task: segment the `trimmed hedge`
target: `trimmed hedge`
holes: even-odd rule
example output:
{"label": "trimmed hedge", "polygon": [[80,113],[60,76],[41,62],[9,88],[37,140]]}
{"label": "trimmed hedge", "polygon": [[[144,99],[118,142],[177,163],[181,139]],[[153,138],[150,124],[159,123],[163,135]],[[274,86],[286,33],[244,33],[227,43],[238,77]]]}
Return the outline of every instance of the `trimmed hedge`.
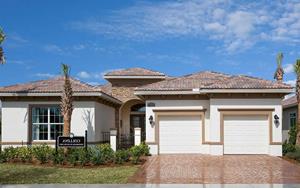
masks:
{"label": "trimmed hedge", "polygon": [[9,162],[15,162],[15,161],[32,163],[34,160],[39,162],[40,164],[44,164],[50,162],[56,165],[64,165],[66,164],[75,166],[78,165],[84,166],[89,164],[90,165],[101,165],[113,163],[118,164],[122,164],[130,161],[134,164],[138,164],[141,160],[139,159],[143,156],[149,156],[149,147],[144,143],[140,145],[131,147],[127,150],[118,150],[115,152],[112,150],[109,144],[102,144],[94,146],[89,146],[86,152],[85,148],[70,148],[66,154],[63,148],[58,148],[57,153],[55,149],[45,144],[35,146],[31,147],[9,147],[0,152],[0,163]]}

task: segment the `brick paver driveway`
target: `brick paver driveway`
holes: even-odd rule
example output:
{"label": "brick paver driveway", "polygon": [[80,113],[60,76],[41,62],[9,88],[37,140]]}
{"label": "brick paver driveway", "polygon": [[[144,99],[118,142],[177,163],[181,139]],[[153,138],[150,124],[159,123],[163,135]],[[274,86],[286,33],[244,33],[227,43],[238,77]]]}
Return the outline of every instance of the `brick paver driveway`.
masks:
{"label": "brick paver driveway", "polygon": [[300,183],[300,165],[289,162],[278,157],[273,157],[265,155],[230,155],[220,156],[198,155],[162,155],[149,157],[149,159],[134,176],[130,178],[129,182],[132,183],[209,183],[239,183],[246,184],[254,183],[258,184],[263,183]]}

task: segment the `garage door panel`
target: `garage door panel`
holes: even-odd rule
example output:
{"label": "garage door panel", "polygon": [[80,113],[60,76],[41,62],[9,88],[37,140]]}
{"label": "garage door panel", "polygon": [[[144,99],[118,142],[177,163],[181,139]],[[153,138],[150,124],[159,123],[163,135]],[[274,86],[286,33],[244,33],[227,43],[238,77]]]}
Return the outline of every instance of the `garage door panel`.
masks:
{"label": "garage door panel", "polygon": [[268,116],[264,115],[225,115],[224,118],[224,154],[268,154],[268,139],[269,135],[268,130],[269,130],[268,123]]}
{"label": "garage door panel", "polygon": [[200,115],[198,116],[161,116],[159,122],[159,144],[160,153],[201,153],[201,119]]}

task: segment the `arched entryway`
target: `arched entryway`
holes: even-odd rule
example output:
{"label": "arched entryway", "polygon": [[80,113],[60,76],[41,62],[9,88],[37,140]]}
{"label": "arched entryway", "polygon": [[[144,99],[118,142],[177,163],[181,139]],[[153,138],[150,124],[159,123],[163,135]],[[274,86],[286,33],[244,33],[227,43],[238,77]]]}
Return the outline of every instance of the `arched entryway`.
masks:
{"label": "arched entryway", "polygon": [[120,116],[119,133],[119,138],[120,144],[124,147],[128,147],[134,145],[134,128],[138,127],[141,128],[142,136],[141,134],[142,140],[143,141],[145,141],[145,102],[141,100],[137,99],[133,99],[126,102],[121,106],[120,111],[119,118]]}

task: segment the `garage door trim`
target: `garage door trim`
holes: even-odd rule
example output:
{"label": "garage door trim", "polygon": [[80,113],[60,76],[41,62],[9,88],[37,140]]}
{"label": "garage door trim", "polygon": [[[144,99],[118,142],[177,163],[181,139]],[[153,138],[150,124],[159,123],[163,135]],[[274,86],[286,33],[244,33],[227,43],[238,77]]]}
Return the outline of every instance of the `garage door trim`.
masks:
{"label": "garage door trim", "polygon": [[[157,144],[158,148],[158,154],[160,153],[159,134],[159,120],[160,116],[177,116],[181,115],[188,116],[198,115],[201,116],[201,124],[198,126],[202,126],[201,130],[202,132],[202,143],[206,142],[205,141],[205,110],[155,110],[155,143]],[[200,142],[199,144],[201,144]]]}
{"label": "garage door trim", "polygon": [[220,110],[220,139],[223,146],[224,146],[224,115],[266,115],[268,116],[269,128],[269,145],[280,145],[283,143],[281,142],[273,142],[273,121],[272,123],[273,118],[272,113],[275,109],[218,109],[219,112]]}

